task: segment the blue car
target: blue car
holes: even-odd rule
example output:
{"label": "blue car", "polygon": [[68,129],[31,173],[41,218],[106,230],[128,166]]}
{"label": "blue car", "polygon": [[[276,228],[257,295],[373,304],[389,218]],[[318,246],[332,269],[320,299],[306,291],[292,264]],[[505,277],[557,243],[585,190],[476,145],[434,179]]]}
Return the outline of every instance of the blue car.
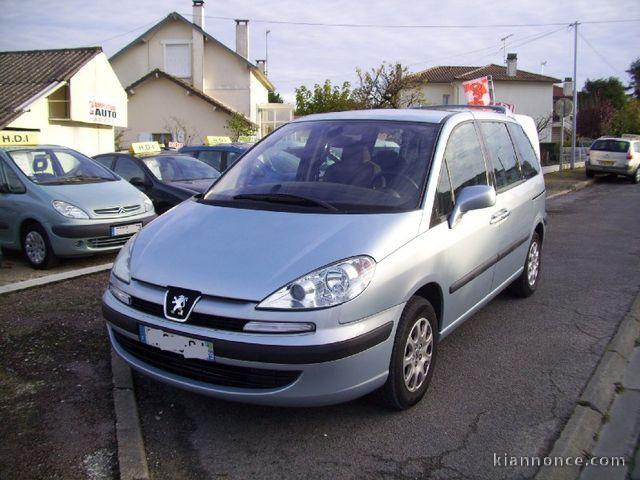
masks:
{"label": "blue car", "polygon": [[253,144],[249,143],[231,143],[229,144],[222,144],[210,146],[205,145],[195,146],[186,146],[180,149],[179,153],[189,155],[202,161],[220,172],[223,172],[237,161]]}

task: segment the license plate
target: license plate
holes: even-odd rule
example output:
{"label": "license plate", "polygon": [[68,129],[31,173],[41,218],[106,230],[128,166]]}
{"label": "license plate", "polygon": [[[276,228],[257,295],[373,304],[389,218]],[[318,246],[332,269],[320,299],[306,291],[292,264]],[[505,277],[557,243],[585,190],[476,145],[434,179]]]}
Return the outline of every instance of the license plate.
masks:
{"label": "license plate", "polygon": [[179,354],[186,358],[198,359],[210,361],[214,361],[214,351],[212,342],[171,333],[145,326],[140,326],[139,331],[139,336],[142,343],[167,351]]}
{"label": "license plate", "polygon": [[606,166],[613,166],[615,163],[615,161],[600,161],[600,164]]}
{"label": "license plate", "polygon": [[111,236],[117,236],[137,233],[142,227],[142,223],[136,223],[133,224],[114,226],[111,227]]}

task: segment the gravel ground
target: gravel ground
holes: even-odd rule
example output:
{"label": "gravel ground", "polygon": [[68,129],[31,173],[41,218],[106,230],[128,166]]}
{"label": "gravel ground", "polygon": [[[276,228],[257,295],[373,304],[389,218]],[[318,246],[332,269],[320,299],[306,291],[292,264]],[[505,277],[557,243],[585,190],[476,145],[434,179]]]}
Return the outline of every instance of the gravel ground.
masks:
{"label": "gravel ground", "polygon": [[111,385],[110,350],[100,309],[100,297],[109,276],[104,273],[17,293],[0,296],[0,440],[0,479],[80,479],[99,480],[117,478],[116,439]]}

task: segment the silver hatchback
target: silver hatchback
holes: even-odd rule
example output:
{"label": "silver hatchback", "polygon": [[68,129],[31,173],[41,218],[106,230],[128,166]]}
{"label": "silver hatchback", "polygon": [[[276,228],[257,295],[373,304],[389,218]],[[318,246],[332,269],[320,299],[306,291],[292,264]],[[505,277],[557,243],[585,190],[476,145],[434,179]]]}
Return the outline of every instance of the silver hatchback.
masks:
{"label": "silver hatchback", "polygon": [[102,304],[113,348],[125,361],[144,374],[181,388],[225,399],[273,405],[308,406],[345,402],[378,389],[393,408],[408,408],[423,398],[432,377],[439,342],[507,286],[518,296],[530,296],[538,285],[545,228],[545,187],[536,148],[537,138],[532,119],[488,109],[449,108],[443,109],[359,111],[307,116],[280,128],[252,148],[202,196],[187,200],[143,229],[124,247],[115,263]]}

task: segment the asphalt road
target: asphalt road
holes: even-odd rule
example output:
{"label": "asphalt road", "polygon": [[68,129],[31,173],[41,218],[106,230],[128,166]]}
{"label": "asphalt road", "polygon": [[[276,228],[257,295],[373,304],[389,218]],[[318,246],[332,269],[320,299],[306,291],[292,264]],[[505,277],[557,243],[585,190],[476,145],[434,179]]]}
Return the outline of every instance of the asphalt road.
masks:
{"label": "asphalt road", "polygon": [[547,455],[608,342],[640,288],[640,187],[622,180],[606,179],[598,181],[594,187],[549,201],[550,226],[544,246],[542,277],[538,292],[530,299],[520,300],[501,295],[452,334],[441,345],[431,389],[420,404],[407,412],[393,413],[382,408],[370,397],[334,407],[311,409],[285,409],[250,406],[219,401],[185,392],[136,376],[138,398],[150,466],[154,479],[185,478],[350,478],[526,478],[535,475],[535,468],[494,467],[494,455]]}

